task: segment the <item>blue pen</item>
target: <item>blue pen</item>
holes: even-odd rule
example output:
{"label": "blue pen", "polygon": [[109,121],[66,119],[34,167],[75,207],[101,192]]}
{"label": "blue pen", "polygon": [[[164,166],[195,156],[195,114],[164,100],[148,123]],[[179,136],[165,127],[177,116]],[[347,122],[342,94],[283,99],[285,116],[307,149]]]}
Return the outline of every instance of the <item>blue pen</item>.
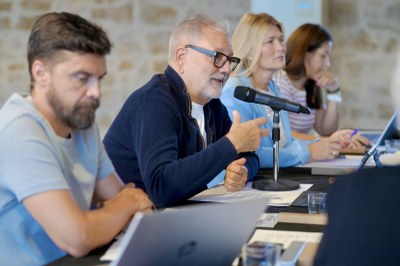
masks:
{"label": "blue pen", "polygon": [[350,138],[351,138],[356,134],[358,133],[358,130],[356,129],[351,133]]}

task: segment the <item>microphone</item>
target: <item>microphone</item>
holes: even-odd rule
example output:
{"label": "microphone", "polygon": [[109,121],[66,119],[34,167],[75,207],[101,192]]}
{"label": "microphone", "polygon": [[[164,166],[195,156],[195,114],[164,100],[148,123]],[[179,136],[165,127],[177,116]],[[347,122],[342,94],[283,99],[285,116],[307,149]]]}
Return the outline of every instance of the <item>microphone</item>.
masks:
{"label": "microphone", "polygon": [[234,97],[243,101],[255,103],[270,106],[274,110],[280,111],[281,110],[285,110],[290,112],[299,113],[310,114],[310,109],[298,103],[294,102],[281,98],[276,97],[263,93],[257,91],[251,88],[242,86],[236,86],[234,93]]}

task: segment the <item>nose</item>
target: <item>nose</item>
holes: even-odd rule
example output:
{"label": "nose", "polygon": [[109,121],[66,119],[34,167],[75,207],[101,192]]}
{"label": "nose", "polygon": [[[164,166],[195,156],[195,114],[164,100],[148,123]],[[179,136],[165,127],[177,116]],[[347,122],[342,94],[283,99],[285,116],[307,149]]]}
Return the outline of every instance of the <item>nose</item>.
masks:
{"label": "nose", "polygon": [[96,99],[100,99],[101,95],[101,82],[98,78],[94,78],[94,76],[88,83],[87,91],[86,95],[89,97],[92,97]]}
{"label": "nose", "polygon": [[277,49],[277,51],[281,51],[285,53],[286,49],[286,46],[284,42],[278,42]]}
{"label": "nose", "polygon": [[226,73],[229,75],[231,72],[231,63],[228,59],[225,63],[220,69],[221,72]]}
{"label": "nose", "polygon": [[324,63],[324,66],[328,68],[330,65],[331,67],[331,60],[329,56],[327,56]]}

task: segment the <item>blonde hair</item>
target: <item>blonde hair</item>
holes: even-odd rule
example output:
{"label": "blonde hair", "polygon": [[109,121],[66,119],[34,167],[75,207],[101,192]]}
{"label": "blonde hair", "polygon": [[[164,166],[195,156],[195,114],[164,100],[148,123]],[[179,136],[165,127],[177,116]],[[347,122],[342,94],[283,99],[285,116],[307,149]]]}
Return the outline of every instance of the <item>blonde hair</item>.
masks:
{"label": "blonde hair", "polygon": [[233,35],[232,42],[234,55],[241,58],[241,62],[236,69],[233,74],[239,76],[250,76],[252,73],[257,63],[257,59],[260,57],[263,43],[266,31],[272,26],[276,26],[283,34],[283,25],[271,16],[265,13],[256,14],[252,13],[245,13],[240,20]]}

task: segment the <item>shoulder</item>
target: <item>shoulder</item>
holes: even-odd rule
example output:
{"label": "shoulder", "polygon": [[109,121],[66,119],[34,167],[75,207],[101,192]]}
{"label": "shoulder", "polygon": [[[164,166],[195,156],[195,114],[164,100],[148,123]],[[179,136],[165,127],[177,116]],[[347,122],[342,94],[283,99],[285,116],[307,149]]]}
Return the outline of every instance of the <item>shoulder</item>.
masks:
{"label": "shoulder", "polygon": [[17,139],[17,137],[23,137],[26,139],[27,136],[23,134],[19,134],[13,135],[16,133],[25,132],[29,132],[30,138],[36,137],[41,138],[47,135],[54,135],[54,132],[49,124],[31,102],[24,97],[14,94],[4,105],[0,112],[0,134],[2,138],[7,136],[11,139]]}
{"label": "shoulder", "polygon": [[274,80],[281,91],[289,91],[293,89],[293,86],[287,74],[284,70],[280,70],[276,75],[275,74],[273,80]]}
{"label": "shoulder", "polygon": [[397,188],[400,186],[400,178],[397,177],[400,170],[400,165],[395,167],[373,168],[367,168],[349,175],[339,178],[332,187],[333,191],[337,193],[341,192],[344,188],[362,190],[360,189],[366,190],[370,189],[376,192],[380,190],[387,189],[394,186]]}
{"label": "shoulder", "polygon": [[231,76],[227,81],[224,87],[225,88],[231,88],[231,87],[235,88],[236,86],[240,86],[244,85],[243,78],[241,78],[237,76]]}
{"label": "shoulder", "polygon": [[[370,212],[379,212],[381,207],[384,206],[389,207],[390,206],[394,207],[400,205],[400,197],[397,196],[400,185],[400,178],[398,178],[398,174],[400,171],[400,166],[395,167],[391,167],[367,169],[345,176],[340,177],[332,186],[328,195],[328,200],[332,206],[334,212],[340,213],[344,211],[341,204],[345,204],[350,211],[359,213]],[[366,209],[358,209],[358,206],[362,206],[369,207]]]}
{"label": "shoulder", "polygon": [[280,96],[280,92],[278,87],[275,81],[274,80],[270,80],[268,84],[269,88],[271,91],[273,96],[281,97]]}
{"label": "shoulder", "polygon": [[175,96],[172,92],[170,85],[166,80],[163,80],[163,75],[154,75],[151,80],[141,87],[133,92],[131,94],[124,103],[121,109],[120,113],[130,116],[137,117],[139,113],[147,112],[153,110],[153,111],[157,110],[159,112],[163,109],[171,109],[171,105],[176,105],[176,101]]}

